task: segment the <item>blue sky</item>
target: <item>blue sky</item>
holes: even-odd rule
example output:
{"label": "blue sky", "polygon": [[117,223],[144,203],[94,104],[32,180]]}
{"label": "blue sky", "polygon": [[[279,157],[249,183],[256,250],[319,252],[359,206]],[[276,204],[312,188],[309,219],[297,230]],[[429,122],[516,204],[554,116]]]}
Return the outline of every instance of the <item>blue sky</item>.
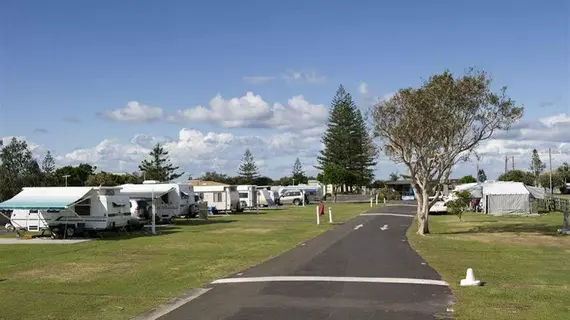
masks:
{"label": "blue sky", "polygon": [[[422,79],[447,68],[458,73],[473,65],[492,73],[496,87],[507,85],[511,96],[525,107],[525,120],[530,123],[540,118],[569,112],[570,72],[570,4],[566,1],[479,1],[470,3],[458,1],[224,1],[38,1],[17,1],[0,1],[0,136],[20,136],[37,146],[38,152],[48,149],[56,153],[61,164],[79,161],[74,151],[101,162],[100,167],[112,170],[131,170],[146,149],[129,141],[137,134],[177,139],[182,128],[219,134],[230,133],[237,141],[239,137],[256,137],[266,144],[275,145],[271,139],[295,138],[304,145],[295,147],[308,167],[315,150],[320,149],[317,133],[312,141],[298,127],[280,129],[267,125],[260,129],[250,123],[228,127],[213,120],[193,119],[175,123],[165,120],[177,111],[201,105],[206,107],[218,93],[226,100],[253,92],[269,104],[286,104],[292,97],[300,95],[312,105],[328,105],[338,85],[343,83],[360,105],[408,86],[417,86]],[[162,110],[164,117],[153,121],[110,120],[105,111],[123,109],[130,100]],[[266,174],[278,176],[289,172],[296,152],[283,156],[276,152],[265,152],[263,145],[255,147]],[[196,151],[200,156],[174,151],[180,158],[175,161],[195,175],[209,168],[207,152]],[[220,170],[232,173],[247,144],[241,140],[224,149],[231,154],[220,156]],[[386,176],[396,168],[384,161],[377,172],[378,177]],[[267,77],[264,84],[247,82],[243,77]],[[541,141],[563,149],[567,141]],[[122,148],[131,150],[127,158],[113,154]],[[362,81],[368,85],[365,95],[358,90]],[[217,144],[208,151],[220,152],[220,140]],[[106,138],[113,143],[96,148]],[[301,79],[283,79],[297,73]]]}

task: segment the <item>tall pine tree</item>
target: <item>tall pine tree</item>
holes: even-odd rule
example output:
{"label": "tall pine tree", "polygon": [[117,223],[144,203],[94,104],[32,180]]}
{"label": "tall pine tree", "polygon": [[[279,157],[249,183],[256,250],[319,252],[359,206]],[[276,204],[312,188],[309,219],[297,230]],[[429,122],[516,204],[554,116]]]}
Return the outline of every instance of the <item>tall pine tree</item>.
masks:
{"label": "tall pine tree", "polygon": [[374,159],[376,155],[376,150],[362,114],[353,101],[351,95],[340,85],[331,104],[331,109],[328,120],[328,127],[321,140],[325,147],[317,158],[317,168],[323,171],[322,177],[326,180],[324,182],[343,187],[357,185],[369,185],[373,177],[372,168],[375,164]]}
{"label": "tall pine tree", "polygon": [[139,166],[139,169],[144,172],[144,175],[147,180],[157,180],[163,182],[168,182],[177,179],[182,176],[185,172],[179,173],[174,172],[180,168],[177,166],[173,166],[170,162],[168,154],[169,154],[158,142],[153,148],[150,153],[150,160],[144,159]]}
{"label": "tall pine tree", "polygon": [[352,184],[360,186],[369,186],[372,182],[374,178],[373,169],[377,162],[375,160],[378,153],[366,124],[364,117],[359,109],[355,108],[354,115],[354,120],[352,134],[352,139],[353,143],[351,145],[353,159],[351,163],[353,165],[350,169],[354,174],[355,181]]}
{"label": "tall pine tree", "polygon": [[257,166],[255,162],[252,154],[250,150],[246,149],[244,156],[240,165],[238,171],[239,176],[244,180],[246,184],[251,184],[255,178],[259,175]]}
{"label": "tall pine tree", "polygon": [[306,183],[309,181],[308,180],[302,168],[302,165],[299,158],[296,158],[293,168],[292,173],[292,178],[294,181],[294,183]]}
{"label": "tall pine tree", "polygon": [[55,161],[50,151],[47,151],[47,152],[42,162],[42,169],[44,182],[43,183],[44,186],[57,186],[57,180],[55,176]]}

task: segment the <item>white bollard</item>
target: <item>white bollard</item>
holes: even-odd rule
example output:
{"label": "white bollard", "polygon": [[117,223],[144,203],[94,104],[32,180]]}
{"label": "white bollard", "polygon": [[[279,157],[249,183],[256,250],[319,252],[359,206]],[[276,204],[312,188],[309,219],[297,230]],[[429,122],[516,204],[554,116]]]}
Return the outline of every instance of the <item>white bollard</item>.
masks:
{"label": "white bollard", "polygon": [[333,208],[329,207],[329,212],[328,210],[329,214],[329,222],[332,223],[333,223],[332,213],[332,209]]}
{"label": "white bollard", "polygon": [[386,204],[386,198],[384,196],[383,201],[383,203]]}
{"label": "white bollard", "polygon": [[373,199],[371,196],[370,201],[370,207],[373,207]]}
{"label": "white bollard", "polygon": [[317,224],[318,226],[320,223],[319,208],[319,206],[316,206],[316,210]]}
{"label": "white bollard", "polygon": [[376,194],[375,200],[375,204],[378,205],[378,194]]}
{"label": "white bollard", "polygon": [[481,285],[481,281],[476,279],[472,268],[468,268],[466,273],[466,277],[460,281],[460,286],[479,286]]}

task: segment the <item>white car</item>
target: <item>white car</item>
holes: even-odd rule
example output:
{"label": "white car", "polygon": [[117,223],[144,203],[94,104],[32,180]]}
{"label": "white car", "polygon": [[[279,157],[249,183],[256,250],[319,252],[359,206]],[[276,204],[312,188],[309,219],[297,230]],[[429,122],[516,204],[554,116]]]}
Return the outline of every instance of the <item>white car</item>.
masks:
{"label": "white car", "polygon": [[430,208],[429,212],[432,213],[445,213],[447,212],[447,208],[446,203],[445,201],[438,201]]}

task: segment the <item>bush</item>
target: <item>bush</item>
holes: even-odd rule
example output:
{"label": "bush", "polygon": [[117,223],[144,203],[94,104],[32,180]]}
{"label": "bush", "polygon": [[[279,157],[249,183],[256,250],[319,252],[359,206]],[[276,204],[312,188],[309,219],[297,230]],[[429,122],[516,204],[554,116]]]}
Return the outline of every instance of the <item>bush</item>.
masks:
{"label": "bush", "polygon": [[450,214],[457,215],[460,220],[461,220],[463,211],[464,211],[469,207],[471,200],[471,196],[469,192],[467,191],[461,191],[456,193],[457,199],[449,201],[446,204],[448,213]]}

